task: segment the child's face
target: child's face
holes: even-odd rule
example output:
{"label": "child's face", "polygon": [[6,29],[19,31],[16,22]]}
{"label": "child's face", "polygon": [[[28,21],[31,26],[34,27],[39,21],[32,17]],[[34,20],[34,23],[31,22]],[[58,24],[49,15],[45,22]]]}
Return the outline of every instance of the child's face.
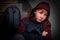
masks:
{"label": "child's face", "polygon": [[37,22],[41,22],[45,20],[47,18],[48,12],[44,9],[39,9],[34,12],[35,13],[35,17],[37,21]]}

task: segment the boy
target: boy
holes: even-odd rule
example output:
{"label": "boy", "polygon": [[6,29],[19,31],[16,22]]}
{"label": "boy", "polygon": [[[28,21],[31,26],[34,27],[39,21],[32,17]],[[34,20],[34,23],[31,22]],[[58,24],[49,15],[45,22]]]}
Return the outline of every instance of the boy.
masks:
{"label": "boy", "polygon": [[48,19],[50,14],[50,7],[48,3],[44,2],[40,2],[31,12],[30,16],[28,17],[23,18],[20,22],[20,26],[18,31],[19,35],[18,33],[15,37],[15,40],[51,40],[51,25]]}

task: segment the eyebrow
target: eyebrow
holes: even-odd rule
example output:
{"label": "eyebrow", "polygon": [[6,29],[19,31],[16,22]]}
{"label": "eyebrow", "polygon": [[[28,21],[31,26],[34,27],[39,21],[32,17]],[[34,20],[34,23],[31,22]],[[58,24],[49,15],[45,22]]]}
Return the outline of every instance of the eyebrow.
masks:
{"label": "eyebrow", "polygon": [[[39,10],[40,15],[41,14],[44,12],[46,12],[42,10],[41,13]],[[44,13],[47,15],[48,15],[48,13]]]}
{"label": "eyebrow", "polygon": [[38,12],[41,14],[44,12],[42,11],[43,12]]}

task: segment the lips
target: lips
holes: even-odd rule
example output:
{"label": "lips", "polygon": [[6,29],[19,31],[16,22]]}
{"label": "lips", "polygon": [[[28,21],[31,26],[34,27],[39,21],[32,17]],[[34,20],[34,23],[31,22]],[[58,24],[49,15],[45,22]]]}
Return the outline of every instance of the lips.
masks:
{"label": "lips", "polygon": [[39,22],[42,22],[42,19],[39,19]]}

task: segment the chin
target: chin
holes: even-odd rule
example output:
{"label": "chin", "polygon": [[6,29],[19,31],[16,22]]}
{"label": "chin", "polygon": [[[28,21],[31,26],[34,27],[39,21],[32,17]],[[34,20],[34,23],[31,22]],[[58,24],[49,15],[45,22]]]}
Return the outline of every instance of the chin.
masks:
{"label": "chin", "polygon": [[39,21],[40,23],[44,21]]}
{"label": "chin", "polygon": [[38,20],[39,21],[36,21],[40,23],[44,21],[42,20]]}
{"label": "chin", "polygon": [[38,21],[40,23],[43,21]]}

